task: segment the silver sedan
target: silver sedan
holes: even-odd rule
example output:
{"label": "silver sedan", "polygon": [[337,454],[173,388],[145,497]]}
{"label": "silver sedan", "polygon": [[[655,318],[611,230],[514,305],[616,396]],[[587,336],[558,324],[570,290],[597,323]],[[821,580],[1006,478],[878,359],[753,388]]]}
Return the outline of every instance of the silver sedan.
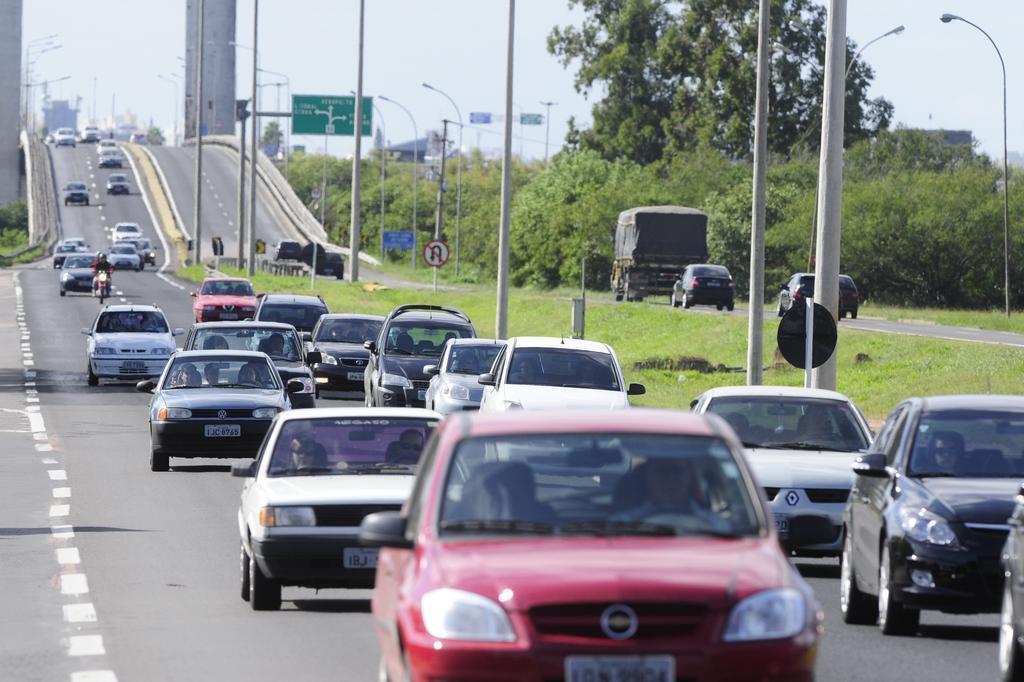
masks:
{"label": "silver sedan", "polygon": [[425,367],[426,372],[431,378],[425,397],[426,408],[444,414],[462,411],[479,409],[483,388],[477,381],[479,375],[490,371],[497,353],[506,345],[503,341],[477,338],[453,339],[447,343],[438,364]]}

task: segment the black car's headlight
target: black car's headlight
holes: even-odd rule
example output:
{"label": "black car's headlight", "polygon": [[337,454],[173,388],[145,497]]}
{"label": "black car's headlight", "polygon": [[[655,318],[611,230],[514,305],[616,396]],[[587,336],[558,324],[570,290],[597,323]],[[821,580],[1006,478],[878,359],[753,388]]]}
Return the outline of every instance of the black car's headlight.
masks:
{"label": "black car's headlight", "polygon": [[338,360],[331,355],[327,353],[322,353],[322,363],[329,365],[338,365]]}
{"label": "black car's headlight", "polygon": [[952,548],[959,547],[959,541],[954,531],[948,521],[940,516],[923,508],[914,508],[902,505],[897,512],[901,527],[908,538],[917,542]]}

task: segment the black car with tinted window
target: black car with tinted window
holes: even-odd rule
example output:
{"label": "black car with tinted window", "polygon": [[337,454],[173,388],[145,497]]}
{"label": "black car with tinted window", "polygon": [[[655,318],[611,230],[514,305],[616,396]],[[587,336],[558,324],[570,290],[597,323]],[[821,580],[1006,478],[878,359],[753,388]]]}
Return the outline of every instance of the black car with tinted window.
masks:
{"label": "black car with tinted window", "polygon": [[843,521],[843,546],[841,558],[841,612],[846,623],[877,623],[884,634],[911,634],[917,630],[921,610],[937,610],[949,613],[986,613],[999,611],[1003,594],[1003,569],[1000,563],[1020,482],[1024,475],[1024,397],[987,395],[913,398],[900,403],[890,414],[867,452],[853,463],[855,479]]}
{"label": "black car with tinted window", "polygon": [[686,267],[674,285],[671,297],[671,304],[675,307],[689,308],[695,305],[715,305],[719,311],[725,308],[731,312],[734,308],[735,284],[729,271],[725,266],[709,264],[693,264]]}
{"label": "black car with tinted window", "polygon": [[367,406],[398,407],[423,407],[430,378],[424,371],[427,366],[436,365],[448,340],[458,338],[475,338],[477,334],[468,316],[454,308],[429,305],[402,305],[394,309],[387,317],[376,340],[366,342],[365,346],[370,353],[364,379],[365,402]]}
{"label": "black car with tinted window", "polygon": [[258,296],[259,300],[253,320],[261,321],[286,323],[295,327],[304,343],[311,340],[311,333],[321,316],[330,312],[322,297],[318,296],[285,294],[265,294]]}
{"label": "black car with tinted window", "polygon": [[319,391],[364,392],[364,375],[370,354],[363,344],[377,338],[385,318],[377,315],[351,314],[324,314],[312,332],[313,350],[321,353],[321,361],[313,369]]}
{"label": "black car with tinted window", "polygon": [[[782,317],[791,308],[793,304],[799,302],[803,304],[805,298],[815,296],[815,273],[796,273],[791,278],[781,289],[779,295],[778,316]],[[848,275],[840,275],[839,276],[839,290],[838,315],[840,319],[844,318],[848,315],[853,319],[857,319],[859,308],[859,292],[853,279]]]}
{"label": "black car with tinted window", "polygon": [[91,253],[72,253],[67,255],[62,264],[59,279],[59,293],[63,298],[68,291],[91,293],[93,284],[94,274],[91,266],[96,256]]}
{"label": "black car with tinted window", "polygon": [[213,322],[197,323],[190,329],[183,346],[185,351],[197,350],[214,351],[221,350],[262,352],[269,356],[280,377],[282,384],[287,386],[291,380],[297,380],[302,387],[291,394],[291,407],[296,408],[315,408],[316,387],[311,366],[320,361],[320,354],[315,352],[304,353],[304,345],[294,327],[284,323],[241,321],[237,322]]}
{"label": "black car with tinted window", "polygon": [[274,260],[300,260],[302,256],[302,246],[298,241],[290,240],[281,240],[276,246]]}

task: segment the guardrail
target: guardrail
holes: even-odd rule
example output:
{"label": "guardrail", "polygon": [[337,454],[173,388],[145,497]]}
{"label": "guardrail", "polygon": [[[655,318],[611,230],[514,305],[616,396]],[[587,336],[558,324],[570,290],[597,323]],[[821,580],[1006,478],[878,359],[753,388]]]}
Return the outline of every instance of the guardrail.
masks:
{"label": "guardrail", "polygon": [[29,136],[25,131],[21,131],[20,144],[24,154],[25,160],[29,246],[14,252],[0,255],[0,263],[12,261],[27,253],[42,246],[49,250],[62,234],[57,198],[56,180],[53,170],[49,147],[39,138]]}
{"label": "guardrail", "polygon": [[[305,263],[284,262],[274,261],[266,258],[256,258],[256,271],[275,275],[308,277],[310,269]],[[215,259],[214,264],[215,270],[224,267],[244,270],[247,262],[244,258],[241,262],[235,257],[220,257]]]}

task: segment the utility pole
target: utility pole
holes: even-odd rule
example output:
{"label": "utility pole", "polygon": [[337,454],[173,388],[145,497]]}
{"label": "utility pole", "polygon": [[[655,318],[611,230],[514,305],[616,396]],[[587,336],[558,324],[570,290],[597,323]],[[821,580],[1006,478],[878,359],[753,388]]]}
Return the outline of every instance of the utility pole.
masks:
{"label": "utility pole", "polygon": [[770,0],[760,0],[759,15],[754,143],[753,193],[752,200],[748,330],[747,369],[747,385],[760,385],[763,380],[764,250],[766,211],[766,183],[768,84],[770,37]]}
{"label": "utility pole", "polygon": [[541,101],[540,104],[546,107],[545,122],[545,153],[544,160],[546,164],[549,156],[549,142],[550,120],[550,113],[551,107],[557,105],[557,102],[551,101]]}
{"label": "utility pole", "polygon": [[365,0],[359,0],[358,21],[358,49],[354,131],[354,151],[352,181],[351,217],[350,226],[350,259],[349,270],[351,283],[357,282],[359,278],[359,266],[358,259],[361,246],[360,197],[362,119],[364,32],[364,18]]}
{"label": "utility pole", "polygon": [[196,48],[195,98],[196,118],[196,155],[194,189],[194,262],[201,266],[202,234],[201,214],[202,202],[202,140],[203,132],[202,128],[203,100],[203,60],[205,49],[204,19],[205,11],[205,0],[198,0],[197,5],[198,18],[197,23],[197,30],[198,36]]}
{"label": "utility pole", "polygon": [[509,5],[506,80],[506,97],[504,117],[504,136],[501,187],[501,203],[498,254],[496,322],[495,330],[496,338],[505,339],[508,334],[509,224],[510,210],[512,161],[511,157],[512,129],[514,42],[515,12],[515,0],[509,0]]}
{"label": "utility pole", "polygon": [[247,272],[250,277],[255,274],[256,208],[256,186],[258,153],[257,136],[259,125],[259,119],[258,86],[257,82],[258,72],[258,16],[259,0],[254,0],[253,38],[252,51],[253,58],[252,67],[252,93],[251,98],[253,109],[250,136],[249,203],[248,226],[247,234],[248,242]]}
{"label": "utility pole", "polygon": [[237,117],[241,124],[239,143],[239,153],[237,211],[237,248],[238,268],[242,269],[246,252],[245,229],[245,174],[246,152],[246,125],[249,114],[247,107],[249,100],[237,100],[236,107]]}
{"label": "utility pole", "polygon": [[[434,240],[440,239],[444,230],[444,220],[445,216],[444,209],[445,191],[446,155],[447,132],[449,121],[443,118],[443,130],[441,142],[441,161],[437,205],[437,214],[435,223]],[[438,267],[433,268],[433,285],[434,291],[436,294],[438,279]]]}
{"label": "utility pole", "polygon": [[[829,0],[826,41],[821,145],[820,149],[818,193],[820,197],[817,222],[819,226],[816,248],[815,299],[828,309],[834,319],[838,320],[838,284],[840,253],[842,181],[843,177],[843,154],[846,48],[846,0]],[[836,353],[813,372],[813,387],[835,390],[836,386]]]}

